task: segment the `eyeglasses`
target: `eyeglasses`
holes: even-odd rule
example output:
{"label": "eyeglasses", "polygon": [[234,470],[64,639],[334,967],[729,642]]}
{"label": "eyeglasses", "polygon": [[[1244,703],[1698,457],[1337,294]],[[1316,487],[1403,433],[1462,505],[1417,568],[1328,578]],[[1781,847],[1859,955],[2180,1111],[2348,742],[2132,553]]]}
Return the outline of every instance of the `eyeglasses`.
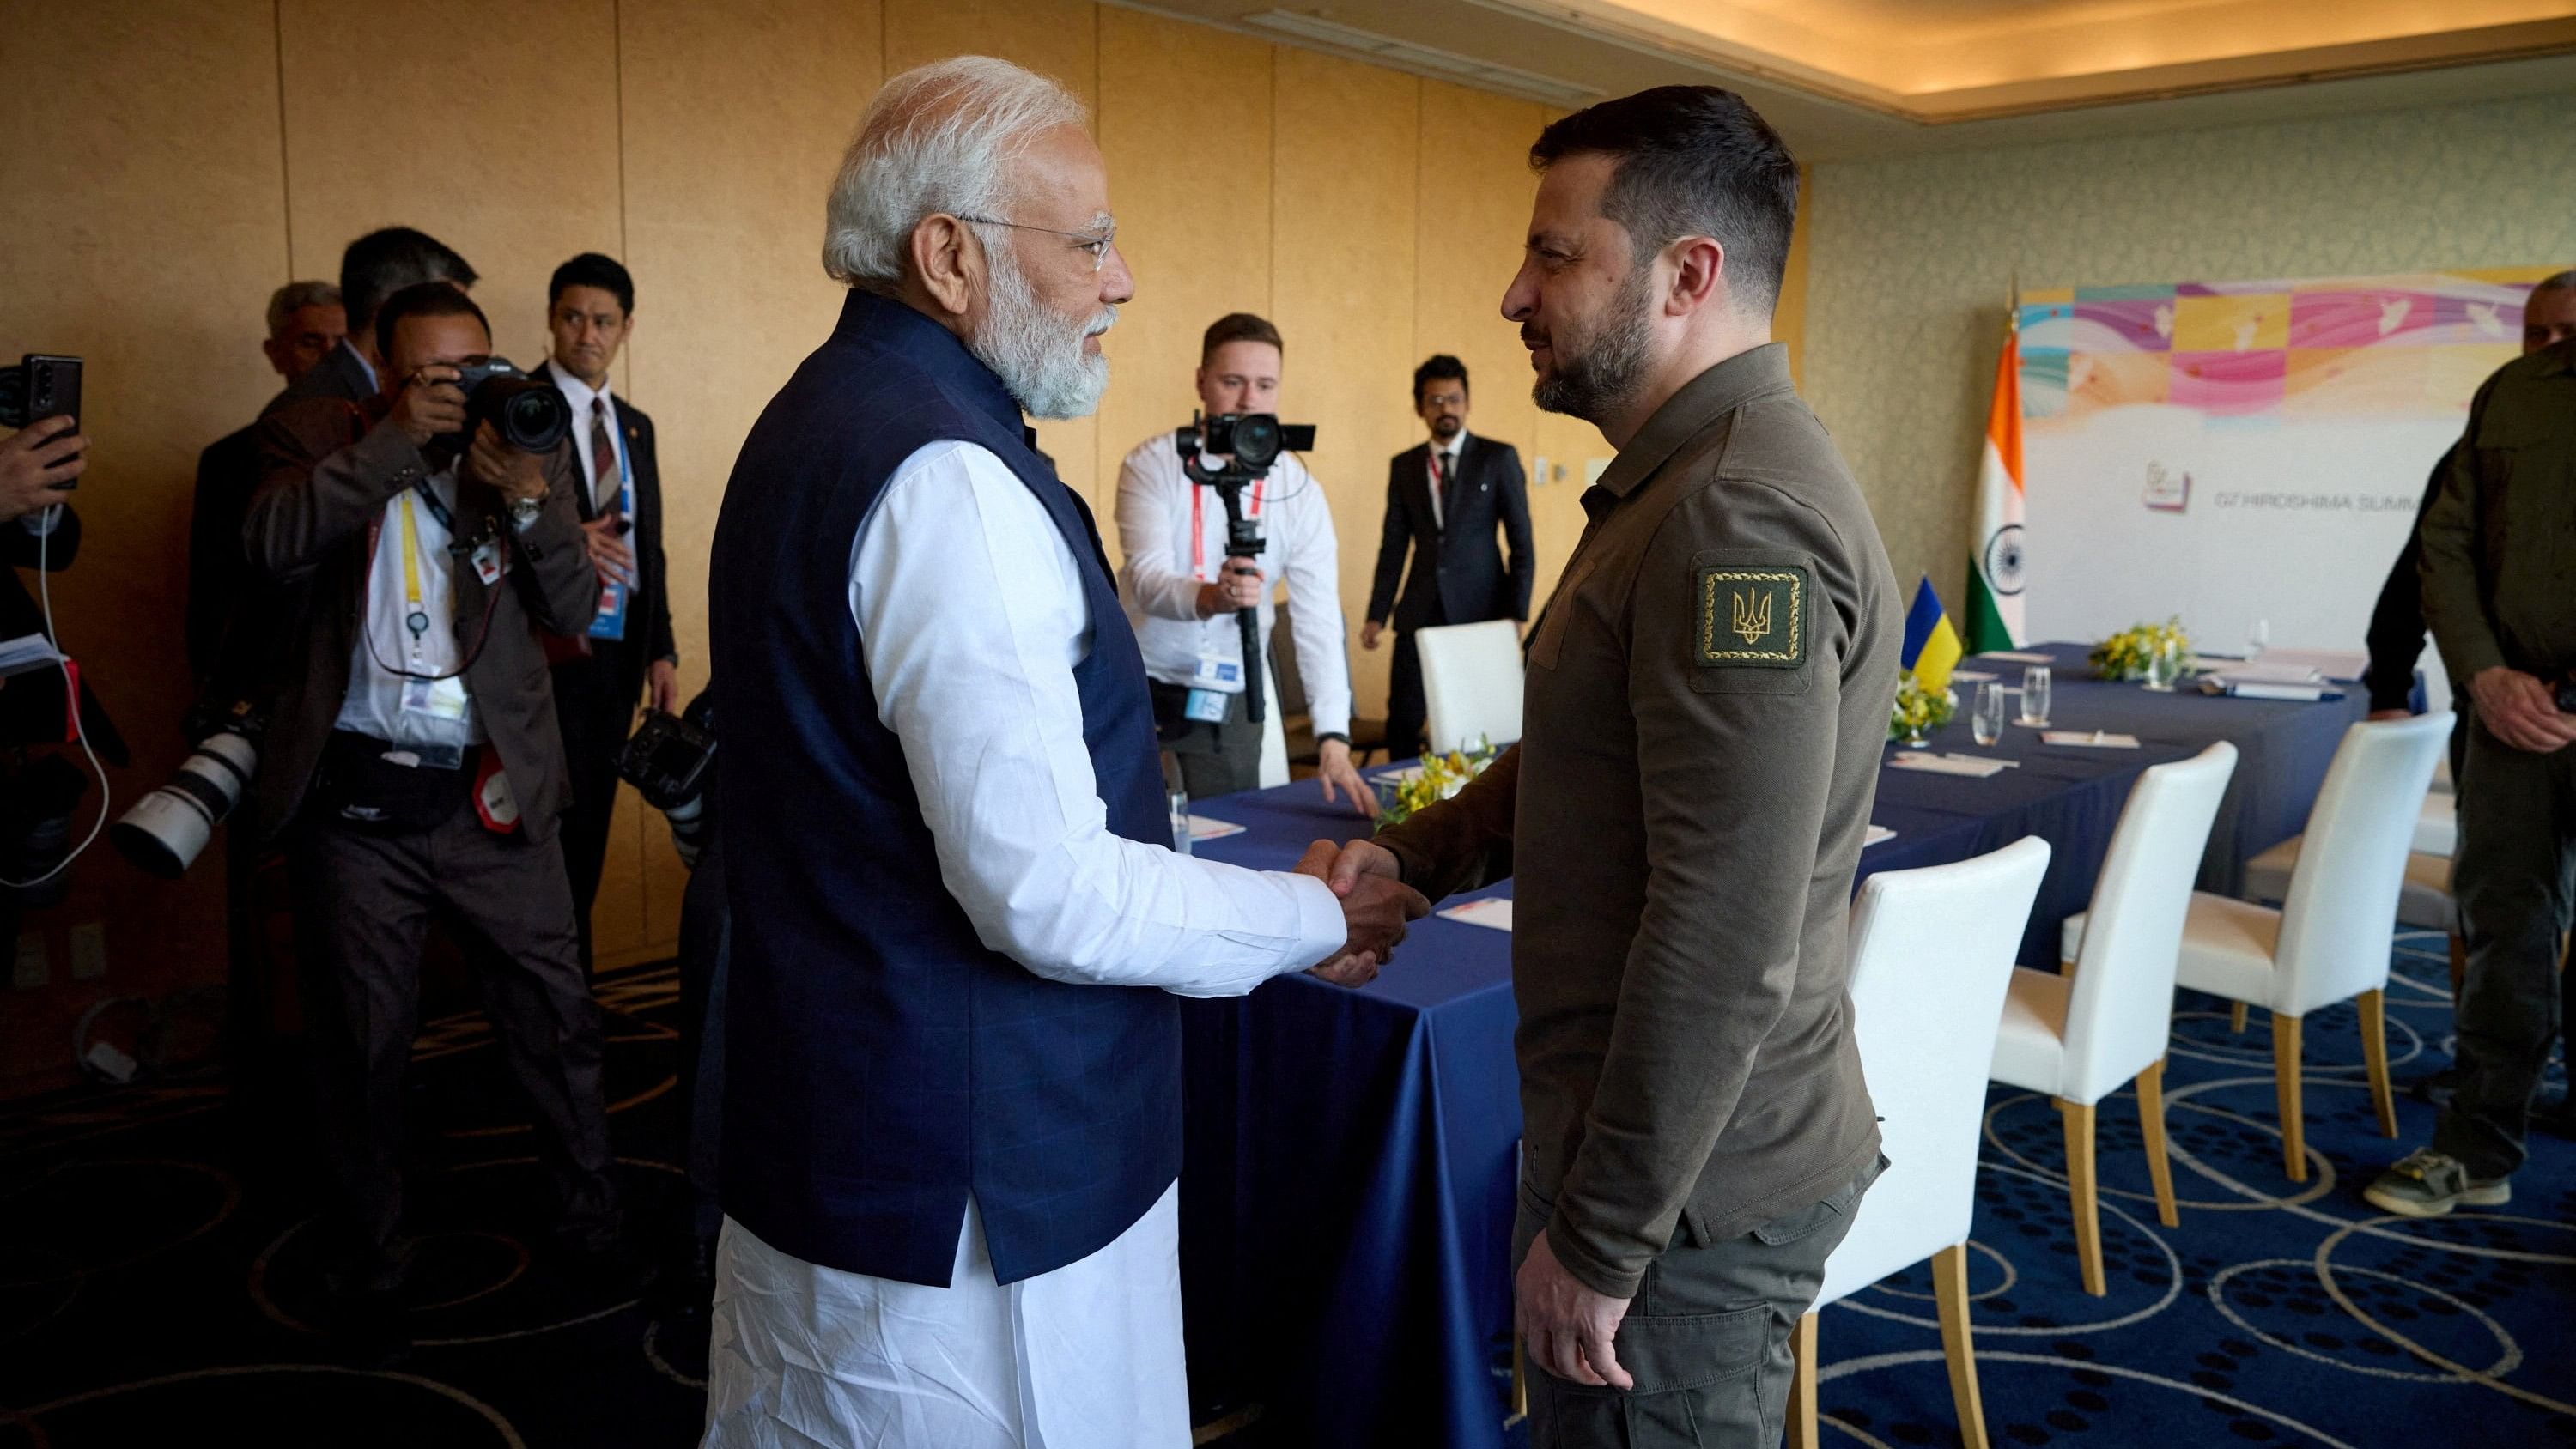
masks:
{"label": "eyeglasses", "polygon": [[960,215],[959,220],[977,224],[994,225],[1012,229],[1027,230],[1071,239],[1079,249],[1089,253],[1093,270],[1096,274],[1105,263],[1106,256],[1114,247],[1116,231],[1114,222],[1100,232],[1077,232],[1054,229],[984,217]]}

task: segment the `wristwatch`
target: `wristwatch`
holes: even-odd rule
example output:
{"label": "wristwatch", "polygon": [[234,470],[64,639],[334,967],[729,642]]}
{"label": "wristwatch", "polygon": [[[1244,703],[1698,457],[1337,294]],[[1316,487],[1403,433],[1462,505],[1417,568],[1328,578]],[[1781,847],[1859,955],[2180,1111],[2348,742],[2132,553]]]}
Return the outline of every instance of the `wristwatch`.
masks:
{"label": "wristwatch", "polygon": [[520,497],[509,500],[508,508],[513,528],[522,532],[534,523],[542,512],[543,502],[542,498]]}
{"label": "wristwatch", "polygon": [[1350,737],[1346,734],[1339,732],[1320,732],[1315,737],[1318,746],[1329,741],[1337,741],[1343,743],[1346,747],[1352,744]]}

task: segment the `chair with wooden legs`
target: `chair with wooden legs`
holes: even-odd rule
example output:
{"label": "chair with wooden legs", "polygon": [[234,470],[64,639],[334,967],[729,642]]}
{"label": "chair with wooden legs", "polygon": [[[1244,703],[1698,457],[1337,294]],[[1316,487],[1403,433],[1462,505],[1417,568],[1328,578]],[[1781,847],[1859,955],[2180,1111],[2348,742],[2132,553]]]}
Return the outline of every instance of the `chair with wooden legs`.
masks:
{"label": "chair with wooden legs", "polygon": [[2223,741],[2191,759],[2148,769],[2133,788],[2117,826],[2088,910],[2066,927],[2081,942],[2062,973],[2015,967],[1992,1059],[1993,1080],[2051,1097],[2062,1118],[2080,1277],[2086,1293],[2105,1295],[2095,1162],[2096,1110],[2101,1100],[2134,1080],[2160,1223],[2178,1225],[2163,1126],[2161,1080],[2170,1028],[2179,947],[2195,878],[2238,752]]}
{"label": "chair with wooden legs", "polygon": [[1848,1234],[1827,1261],[1822,1291],[1792,1337],[1796,1367],[1789,1410],[1789,1441],[1794,1449],[1813,1449],[1817,1438],[1815,1310],[1930,1257],[1945,1355],[1962,1438],[1973,1449],[1986,1444],[1970,1338],[1965,1247],[1971,1226],[1987,1066],[2012,960],[2051,855],[2045,842],[2027,838],[1990,855],[1951,865],[1873,875],[1865,882],[1853,907],[1849,937],[1855,1035],[1890,1165],[1865,1195]]}
{"label": "chair with wooden legs", "polygon": [[2453,723],[2445,712],[2400,720],[2352,725],[2343,738],[2311,814],[2284,903],[2278,910],[2210,894],[2194,893],[2180,946],[2179,984],[2270,1011],[2285,1170],[2292,1182],[2307,1181],[2301,1086],[2304,1017],[2347,998],[2357,1000],[2367,1081],[2383,1137],[2397,1136],[2385,1041],[2384,992],[2390,971],[2391,941],[2423,799]]}

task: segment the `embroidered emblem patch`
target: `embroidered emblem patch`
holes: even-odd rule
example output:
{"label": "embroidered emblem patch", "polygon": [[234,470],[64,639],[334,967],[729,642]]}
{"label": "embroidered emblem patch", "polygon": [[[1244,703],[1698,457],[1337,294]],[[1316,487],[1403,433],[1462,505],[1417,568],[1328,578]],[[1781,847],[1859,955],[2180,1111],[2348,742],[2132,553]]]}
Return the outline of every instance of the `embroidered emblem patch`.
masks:
{"label": "embroidered emblem patch", "polygon": [[1715,565],[1698,570],[1697,665],[1722,667],[1795,668],[1805,663],[1809,572],[1803,567],[1788,564],[1742,567]]}

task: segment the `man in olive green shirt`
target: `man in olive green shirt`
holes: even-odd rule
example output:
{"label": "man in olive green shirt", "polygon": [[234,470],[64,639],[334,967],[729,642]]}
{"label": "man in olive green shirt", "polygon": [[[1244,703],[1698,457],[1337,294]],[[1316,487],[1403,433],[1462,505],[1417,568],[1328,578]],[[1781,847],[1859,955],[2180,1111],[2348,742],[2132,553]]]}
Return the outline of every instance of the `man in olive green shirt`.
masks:
{"label": "man in olive green shirt", "polygon": [[2576,864],[2576,715],[2562,706],[2576,696],[2576,339],[2509,362],[2481,387],[2438,494],[2420,525],[2426,618],[2452,678],[2466,683],[2473,701],[2457,795],[2461,842],[2452,877],[2470,957],[2456,1016],[2458,1083],[2428,1146],[2393,1166],[2364,1192],[2374,1205],[2409,1216],[2438,1216],[2459,1205],[2494,1206],[2510,1201],[2510,1176],[2523,1162],[2528,1113],[2553,1040],[2564,1032],[2568,1007],[2559,972]]}
{"label": "man in olive green shirt", "polygon": [[1776,1443],[1792,1364],[1788,1342],[1880,1161],[1877,1126],[1852,1035],[1844,925],[1880,766],[1902,635],[1895,581],[1861,492],[1796,392],[1768,329],[1795,210],[1796,170],[1776,134],[1731,92],[1672,86],[1600,105],[1550,125],[1531,152],[1542,176],[1524,262],[1503,303],[1533,353],[1538,404],[1595,422],[1620,453],[1583,500],[1590,522],[1528,644],[1523,740],[1459,795],[1336,859],[1336,888],[1369,871],[1399,876],[1434,898],[1516,874],[1513,957],[1524,1118],[1516,1315],[1528,1348],[1533,1446]]}

